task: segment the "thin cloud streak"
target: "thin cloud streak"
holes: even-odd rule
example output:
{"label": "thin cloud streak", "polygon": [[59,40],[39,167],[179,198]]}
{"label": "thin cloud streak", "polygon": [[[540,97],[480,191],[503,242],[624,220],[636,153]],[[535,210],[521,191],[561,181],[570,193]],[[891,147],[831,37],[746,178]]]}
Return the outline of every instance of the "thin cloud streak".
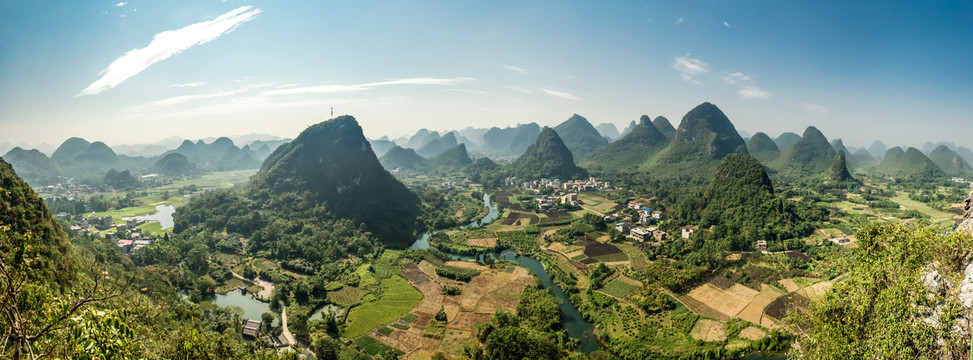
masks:
{"label": "thin cloud streak", "polygon": [[726,84],[732,85],[740,83],[751,83],[751,77],[741,72],[734,72],[724,77],[723,79]]}
{"label": "thin cloud streak", "polygon": [[267,91],[266,95],[287,95],[317,93],[344,93],[357,92],[379,87],[395,85],[453,85],[462,82],[474,81],[475,79],[463,77],[461,78],[426,78],[412,78],[362,84],[344,85],[324,85],[304,87],[289,88]]}
{"label": "thin cloud streak", "polygon": [[524,74],[528,73],[527,72],[527,70],[522,68],[510,65],[502,64],[501,67],[508,70]]}
{"label": "thin cloud streak", "polygon": [[769,97],[773,94],[769,92],[752,85],[747,85],[737,91],[737,94],[746,99],[764,99]]}
{"label": "thin cloud streak", "polygon": [[252,19],[262,11],[251,6],[244,6],[231,11],[214,19],[186,26],[180,29],[165,31],[154,35],[152,41],[144,48],[130,50],[126,54],[115,60],[104,70],[100,73],[101,77],[79,93],[76,97],[99,94],[115,87],[154,64],[193,47],[216,39],[225,34],[233,31],[239,25]]}
{"label": "thin cloud streak", "polygon": [[198,87],[203,86],[207,84],[207,82],[191,82],[189,83],[177,83],[169,85],[169,87],[183,88]]}
{"label": "thin cloud streak", "polygon": [[540,88],[539,90],[544,93],[552,96],[564,99],[578,101],[583,100],[583,99],[575,95],[566,92],[549,89]]}

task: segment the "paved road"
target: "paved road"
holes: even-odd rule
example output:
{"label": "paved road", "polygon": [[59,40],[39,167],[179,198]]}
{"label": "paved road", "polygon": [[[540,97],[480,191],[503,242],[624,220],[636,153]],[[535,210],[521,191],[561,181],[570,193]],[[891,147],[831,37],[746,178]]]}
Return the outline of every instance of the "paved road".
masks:
{"label": "paved road", "polygon": [[282,332],[282,337],[284,338],[288,345],[293,346],[298,345],[295,339],[291,333],[288,328],[288,321],[286,311],[286,307],[281,300],[280,305],[282,310],[281,314]]}

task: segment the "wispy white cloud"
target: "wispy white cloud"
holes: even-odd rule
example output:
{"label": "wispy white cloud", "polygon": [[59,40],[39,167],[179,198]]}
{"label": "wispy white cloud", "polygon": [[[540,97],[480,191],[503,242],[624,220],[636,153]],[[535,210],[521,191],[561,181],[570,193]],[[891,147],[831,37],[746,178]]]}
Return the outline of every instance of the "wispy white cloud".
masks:
{"label": "wispy white cloud", "polygon": [[539,88],[540,91],[546,94],[556,97],[569,100],[573,100],[578,101],[583,99],[573,94],[561,91],[543,88]]}
{"label": "wispy white cloud", "polygon": [[769,92],[752,85],[747,85],[737,91],[737,94],[746,99],[764,99],[770,97],[772,94]]}
{"label": "wispy white cloud", "polygon": [[221,98],[244,93],[245,93],[272,85],[267,82],[256,82],[237,89],[225,91],[203,94],[182,95],[167,98],[140,105],[131,106],[125,109],[129,112],[141,112],[147,110],[156,109],[196,101]]}
{"label": "wispy white cloud", "polygon": [[726,21],[724,21],[723,24],[724,27],[729,28],[732,26]]}
{"label": "wispy white cloud", "polygon": [[527,70],[523,69],[523,68],[510,65],[502,64],[501,67],[508,70],[520,73],[527,73]]}
{"label": "wispy white cloud", "polygon": [[512,90],[524,93],[533,93],[533,91],[529,89],[527,89],[517,86],[507,86],[507,88]]}
{"label": "wispy white cloud", "polygon": [[152,41],[144,48],[130,50],[126,54],[115,60],[104,70],[100,73],[101,77],[75,96],[93,95],[99,94],[112,88],[143,71],[150,66],[182,52],[196,45],[202,44],[216,39],[223,35],[232,31],[241,24],[252,19],[262,11],[251,6],[244,6],[231,11],[214,19],[186,26],[180,29],[165,31],[154,35]]}
{"label": "wispy white cloud", "polygon": [[683,17],[679,17],[674,23],[674,25],[678,25],[683,23],[684,21],[685,23],[685,18]]}
{"label": "wispy white cloud", "polygon": [[685,55],[676,57],[671,67],[681,73],[681,78],[685,81],[700,85],[704,84],[693,77],[694,75],[708,73],[710,70],[710,66],[706,63],[698,59],[694,58],[688,53]]}
{"label": "wispy white cloud", "polygon": [[206,82],[191,82],[187,83],[177,83],[169,85],[169,87],[186,88],[203,86],[207,84]]}
{"label": "wispy white cloud", "polygon": [[811,103],[802,103],[800,104],[806,111],[814,113],[820,115],[824,115],[828,113],[829,109],[822,105]]}
{"label": "wispy white cloud", "polygon": [[452,85],[463,82],[473,81],[475,79],[469,78],[435,78],[425,77],[423,78],[412,78],[360,84],[344,85],[333,84],[302,87],[296,87],[267,91],[266,95],[287,95],[317,93],[346,93],[362,91],[378,87],[397,85]]}
{"label": "wispy white cloud", "polygon": [[127,2],[120,2],[114,5],[116,7],[121,7],[127,5]]}
{"label": "wispy white cloud", "polygon": [[740,83],[751,83],[751,77],[741,72],[734,72],[724,77],[723,79],[726,84],[734,85]]}

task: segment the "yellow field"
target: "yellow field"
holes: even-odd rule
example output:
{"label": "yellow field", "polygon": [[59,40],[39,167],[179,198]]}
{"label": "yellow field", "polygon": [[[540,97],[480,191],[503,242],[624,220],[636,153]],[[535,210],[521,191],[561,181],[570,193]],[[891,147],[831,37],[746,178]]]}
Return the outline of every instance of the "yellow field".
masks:
{"label": "yellow field", "polygon": [[695,339],[703,341],[722,341],[726,340],[726,337],[723,323],[715,320],[705,319],[699,319],[693,328],[690,334]]}

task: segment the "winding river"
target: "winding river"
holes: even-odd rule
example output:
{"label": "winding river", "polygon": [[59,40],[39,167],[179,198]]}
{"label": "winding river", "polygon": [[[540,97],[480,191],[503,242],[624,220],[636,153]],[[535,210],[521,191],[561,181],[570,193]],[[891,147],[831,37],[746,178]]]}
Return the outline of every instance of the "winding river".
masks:
{"label": "winding river", "polygon": [[[585,321],[577,308],[571,303],[562,290],[554,283],[541,262],[533,258],[520,256],[511,251],[505,251],[499,254],[494,254],[498,259],[512,261],[533,271],[540,280],[545,288],[550,288],[552,292],[560,301],[560,308],[562,315],[562,325],[571,337],[579,340],[579,350],[585,353],[591,353],[599,348],[599,343],[597,337],[594,333],[594,325]],[[455,229],[463,229],[476,227],[487,224],[499,217],[500,213],[497,207],[490,200],[489,194],[484,193],[483,200],[489,211],[487,215],[482,219],[463,226],[458,227]],[[411,249],[426,249],[430,248],[428,240],[432,232],[426,232],[412,244]],[[457,256],[463,260],[473,260],[473,257],[465,256]]]}

